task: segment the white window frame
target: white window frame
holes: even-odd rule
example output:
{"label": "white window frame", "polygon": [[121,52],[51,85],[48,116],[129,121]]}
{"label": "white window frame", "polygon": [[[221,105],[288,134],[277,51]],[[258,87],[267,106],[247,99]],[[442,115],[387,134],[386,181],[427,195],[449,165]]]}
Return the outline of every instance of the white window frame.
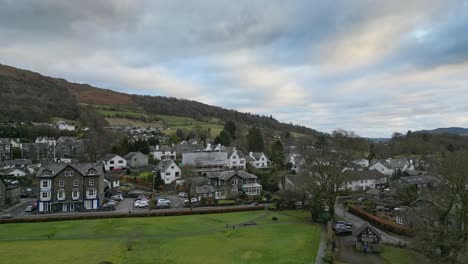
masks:
{"label": "white window frame", "polygon": [[65,182],[63,181],[59,181],[59,187],[64,187],[65,186]]}
{"label": "white window frame", "polygon": [[78,180],[74,180],[73,183],[74,188],[75,187],[79,186],[79,181]]}
{"label": "white window frame", "polygon": [[41,183],[41,188],[50,188],[51,186],[50,182],[51,184],[51,181],[49,180],[42,180]]}
{"label": "white window frame", "polygon": [[91,186],[94,186],[94,182],[95,184],[94,179],[90,179],[88,183],[90,187]]}

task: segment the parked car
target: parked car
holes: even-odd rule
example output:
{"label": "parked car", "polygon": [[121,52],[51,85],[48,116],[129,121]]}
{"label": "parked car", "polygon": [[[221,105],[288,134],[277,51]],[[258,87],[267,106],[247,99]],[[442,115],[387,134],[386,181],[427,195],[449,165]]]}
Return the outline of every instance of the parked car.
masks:
{"label": "parked car", "polygon": [[115,211],[115,207],[116,207],[115,203],[111,203],[109,202],[104,204],[103,204],[101,208],[102,211]]}
{"label": "parked car", "polygon": [[5,219],[11,218],[15,217],[11,214],[2,214],[4,215],[0,215],[0,219]]}
{"label": "parked car", "polygon": [[347,228],[339,227],[341,228],[336,228],[335,230],[335,234],[339,236],[352,235],[352,230],[351,228]]}
{"label": "parked car", "polygon": [[188,193],[184,192],[181,192],[177,195],[181,198],[185,198],[188,197]]}
{"label": "parked car", "polygon": [[116,194],[118,195],[114,195],[110,198],[117,201],[122,201],[124,199],[122,194]]}
{"label": "parked car", "polygon": [[257,207],[262,206],[258,203],[253,203],[248,206],[250,207]]}
{"label": "parked car", "polygon": [[28,206],[25,208],[25,212],[30,212],[34,211],[34,210],[33,206]]}
{"label": "parked car", "polygon": [[197,203],[198,201],[199,200],[195,197],[194,197],[192,198],[191,199],[191,203]]}
{"label": "parked car", "polygon": [[170,200],[169,200],[165,198],[161,198],[157,200],[157,205],[169,205],[171,204]]}
{"label": "parked car", "polygon": [[188,204],[189,202],[189,200],[188,199],[184,199],[184,204]]}
{"label": "parked car", "polygon": [[142,200],[138,200],[134,202],[134,207],[137,208],[147,208],[149,205],[148,201]]}
{"label": "parked car", "polygon": [[338,228],[347,228],[351,229],[352,228],[352,224],[348,222],[342,221],[337,221],[332,225],[332,229],[334,230]]}

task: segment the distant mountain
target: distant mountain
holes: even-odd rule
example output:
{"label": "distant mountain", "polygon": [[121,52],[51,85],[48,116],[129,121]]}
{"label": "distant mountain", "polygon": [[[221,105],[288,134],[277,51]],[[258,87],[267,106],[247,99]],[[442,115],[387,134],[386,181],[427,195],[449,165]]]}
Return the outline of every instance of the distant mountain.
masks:
{"label": "distant mountain", "polygon": [[431,130],[426,130],[416,131],[416,133],[421,132],[421,133],[440,134],[449,134],[464,135],[468,135],[468,128],[454,127],[450,127],[446,128],[439,128]]}
{"label": "distant mountain", "polygon": [[370,140],[370,141],[379,143],[382,142],[386,142],[391,140],[391,138],[364,138],[369,140]]}
{"label": "distant mountain", "polygon": [[85,84],[72,83],[65,80],[41,75],[41,74],[0,64],[0,121],[23,121],[46,122],[56,117],[74,120],[79,120],[83,123],[90,119],[90,111],[94,114],[101,116],[105,110],[97,111],[97,107],[86,107],[90,106],[110,107],[128,110],[125,117],[137,114],[140,118],[149,116],[164,115],[192,118],[196,120],[216,119],[221,123],[230,120],[246,125],[259,127],[276,131],[293,132],[305,135],[315,136],[322,133],[307,127],[282,123],[272,117],[240,112],[189,100],[158,96],[148,96],[134,95],[116,92],[111,90],[98,88]]}

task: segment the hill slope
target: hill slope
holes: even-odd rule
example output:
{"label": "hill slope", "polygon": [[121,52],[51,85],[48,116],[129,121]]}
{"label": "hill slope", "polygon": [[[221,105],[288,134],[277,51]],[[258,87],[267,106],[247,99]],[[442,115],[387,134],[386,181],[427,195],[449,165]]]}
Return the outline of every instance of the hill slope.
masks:
{"label": "hill slope", "polygon": [[418,132],[423,132],[433,134],[449,134],[464,135],[468,135],[468,128],[454,127],[449,127],[447,128],[439,128],[431,130],[427,130],[417,131]]}
{"label": "hill slope", "polygon": [[[165,115],[192,118],[198,121],[205,121],[209,119],[216,119],[218,123],[231,120],[247,125],[253,125],[270,129],[295,132],[306,135],[316,135],[321,133],[303,126],[281,123],[271,117],[263,116],[231,110],[194,101],[158,96],[146,96],[125,94],[106,89],[96,88],[86,84],[71,83],[63,79],[49,77],[36,73],[0,64],[0,97],[3,101],[0,105],[0,121],[26,121],[47,122],[53,117],[58,117],[75,120],[79,118],[82,113],[89,110],[82,105],[103,106],[122,107],[132,112],[136,112],[143,116],[148,115]],[[100,113],[94,108],[96,113],[102,114],[102,108]]]}

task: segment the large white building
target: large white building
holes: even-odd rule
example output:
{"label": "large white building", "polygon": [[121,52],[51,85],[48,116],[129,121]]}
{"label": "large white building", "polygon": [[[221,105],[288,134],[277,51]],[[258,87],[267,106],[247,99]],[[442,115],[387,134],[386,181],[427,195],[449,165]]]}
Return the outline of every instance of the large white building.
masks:
{"label": "large white building", "polygon": [[404,171],[411,171],[415,169],[414,165],[413,160],[409,160],[405,158],[401,159],[392,159],[378,160],[372,161],[369,167],[369,170],[376,170],[386,175],[392,175],[395,171],[399,170],[403,172]]}
{"label": "large white building", "polygon": [[388,182],[388,176],[383,174],[376,170],[347,170],[342,172],[344,177],[343,189],[347,189],[355,191],[360,190],[367,190],[372,188],[376,189],[385,186]]}
{"label": "large white building", "polygon": [[228,165],[229,169],[240,169],[245,170],[246,168],[246,159],[244,154],[242,150],[238,150],[234,147],[227,147],[223,149],[225,150],[223,151],[227,152],[228,161]]}
{"label": "large white building", "polygon": [[57,122],[56,125],[57,128],[62,131],[64,130],[69,131],[75,131],[75,126],[73,125],[68,124],[65,122],[61,120]]}

